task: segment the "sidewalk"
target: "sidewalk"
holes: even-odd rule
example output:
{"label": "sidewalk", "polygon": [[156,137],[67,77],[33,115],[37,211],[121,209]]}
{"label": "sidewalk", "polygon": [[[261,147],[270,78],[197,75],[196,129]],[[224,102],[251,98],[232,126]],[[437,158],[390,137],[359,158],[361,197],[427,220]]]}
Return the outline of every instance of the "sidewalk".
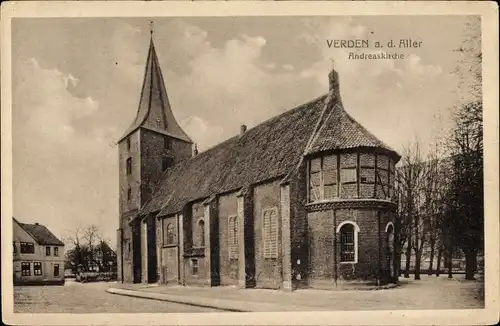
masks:
{"label": "sidewalk", "polygon": [[123,284],[117,283],[107,290],[110,293],[136,297],[166,301],[230,311],[260,312],[281,311],[379,310],[410,309],[453,309],[484,308],[484,302],[476,295],[480,282],[465,282],[457,280],[449,280],[443,277],[425,277],[418,281],[407,279],[401,279],[400,286],[392,289],[384,289],[373,291],[328,291],[309,289],[302,289],[291,292],[286,292],[278,290],[254,289],[240,289],[236,287],[203,287],[152,285],[140,284]]}

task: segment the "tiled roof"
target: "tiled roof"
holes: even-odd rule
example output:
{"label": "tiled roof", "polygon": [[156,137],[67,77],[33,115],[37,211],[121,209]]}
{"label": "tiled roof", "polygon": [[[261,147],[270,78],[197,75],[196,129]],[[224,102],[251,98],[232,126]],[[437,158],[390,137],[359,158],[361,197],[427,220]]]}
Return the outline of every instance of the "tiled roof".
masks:
{"label": "tiled roof", "polygon": [[[264,122],[251,129],[193,157],[180,162],[166,171],[156,188],[151,199],[142,208],[139,215],[158,212],[162,215],[168,215],[180,212],[188,202],[208,198],[214,195],[246,188],[251,185],[270,179],[287,176],[296,169],[304,156],[324,151],[361,147],[381,148],[399,157],[397,153],[375,137],[344,111],[338,87],[338,83],[334,83],[332,90],[327,94]],[[336,78],[337,74],[330,74]]]}
{"label": "tiled roof", "polygon": [[176,213],[180,211],[186,203],[199,199],[207,198],[213,195],[239,189],[265,180],[284,176],[295,168],[303,154],[304,149],[311,136],[315,125],[324,107],[326,95],[314,100],[266,121],[251,129],[191,158],[180,162],[168,170],[159,184],[151,200],[147,202],[141,211],[142,214],[159,211],[165,215]]}
{"label": "tiled roof", "polygon": [[384,149],[393,152],[397,155],[394,150],[377,138],[347,113],[344,109],[341,100],[333,105],[332,110],[328,113],[322,126],[310,146],[307,150],[307,154],[315,153],[329,150],[354,148],[359,147],[371,147]]}
{"label": "tiled roof", "polygon": [[173,114],[167,93],[163,77],[154,45],[153,39],[151,39],[145,70],[144,77],[137,114],[135,120],[120,139],[119,141],[123,140],[127,136],[140,127],[151,130],[183,140],[187,142],[192,142],[188,135],[182,129],[178,124]]}
{"label": "tiled roof", "polygon": [[[18,222],[18,224],[36,240],[38,244],[43,245],[58,245],[62,246],[65,244],[57,238],[48,228],[43,225],[37,224],[30,224],[22,223]],[[16,221],[18,220],[13,219]]]}

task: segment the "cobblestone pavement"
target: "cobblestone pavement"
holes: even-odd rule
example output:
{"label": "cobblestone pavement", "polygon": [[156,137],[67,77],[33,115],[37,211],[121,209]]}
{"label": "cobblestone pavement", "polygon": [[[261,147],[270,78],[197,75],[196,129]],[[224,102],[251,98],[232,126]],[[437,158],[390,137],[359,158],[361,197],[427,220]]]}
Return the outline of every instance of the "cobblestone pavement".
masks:
{"label": "cobblestone pavement", "polygon": [[68,280],[64,286],[18,286],[14,287],[14,312],[17,313],[148,313],[205,312],[218,311],[213,309],[199,307],[166,302],[115,295],[105,292],[108,287],[113,286],[113,283],[89,283],[83,284]]}

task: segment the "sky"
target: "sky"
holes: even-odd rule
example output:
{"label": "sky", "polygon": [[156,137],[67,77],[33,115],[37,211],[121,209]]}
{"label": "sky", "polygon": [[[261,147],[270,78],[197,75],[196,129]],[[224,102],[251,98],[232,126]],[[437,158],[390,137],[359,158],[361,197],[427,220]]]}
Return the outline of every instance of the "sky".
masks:
{"label": "sky", "polygon": [[[59,237],[68,237],[77,228],[96,224],[115,248],[118,223],[118,155],[116,142],[134,119],[138,105],[150,35],[150,23],[153,19],[154,41],[175,118],[202,151],[238,133],[241,123],[250,128],[267,119],[326,93],[328,89],[328,74],[333,64],[339,73],[341,95],[346,111],[384,142],[400,153],[412,142],[418,140],[425,153],[451,126],[451,108],[462,101],[456,71],[462,55],[458,50],[468,35],[465,27],[471,16],[333,16],[329,17],[243,17],[47,18],[12,19],[13,194],[15,217],[22,222],[44,224]],[[422,42],[420,47],[403,49],[358,49],[366,54],[381,51],[395,52],[406,55],[403,60],[349,60],[348,53],[357,50],[328,48],[326,39],[366,39],[384,44],[391,40],[409,39]]]}

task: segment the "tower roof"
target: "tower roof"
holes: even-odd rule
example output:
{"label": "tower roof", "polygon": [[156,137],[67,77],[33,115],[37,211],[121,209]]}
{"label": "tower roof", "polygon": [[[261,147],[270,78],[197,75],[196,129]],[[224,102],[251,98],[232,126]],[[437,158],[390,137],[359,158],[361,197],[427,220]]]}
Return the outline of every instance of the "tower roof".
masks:
{"label": "tower roof", "polygon": [[120,142],[138,128],[144,128],[166,135],[192,143],[192,141],[186,133],[182,129],[177,122],[173,114],[166,89],[154,44],[152,36],[151,37],[150,44],[146,63],[143,84],[141,92],[137,114],[134,121],[124,134],[119,141]]}

